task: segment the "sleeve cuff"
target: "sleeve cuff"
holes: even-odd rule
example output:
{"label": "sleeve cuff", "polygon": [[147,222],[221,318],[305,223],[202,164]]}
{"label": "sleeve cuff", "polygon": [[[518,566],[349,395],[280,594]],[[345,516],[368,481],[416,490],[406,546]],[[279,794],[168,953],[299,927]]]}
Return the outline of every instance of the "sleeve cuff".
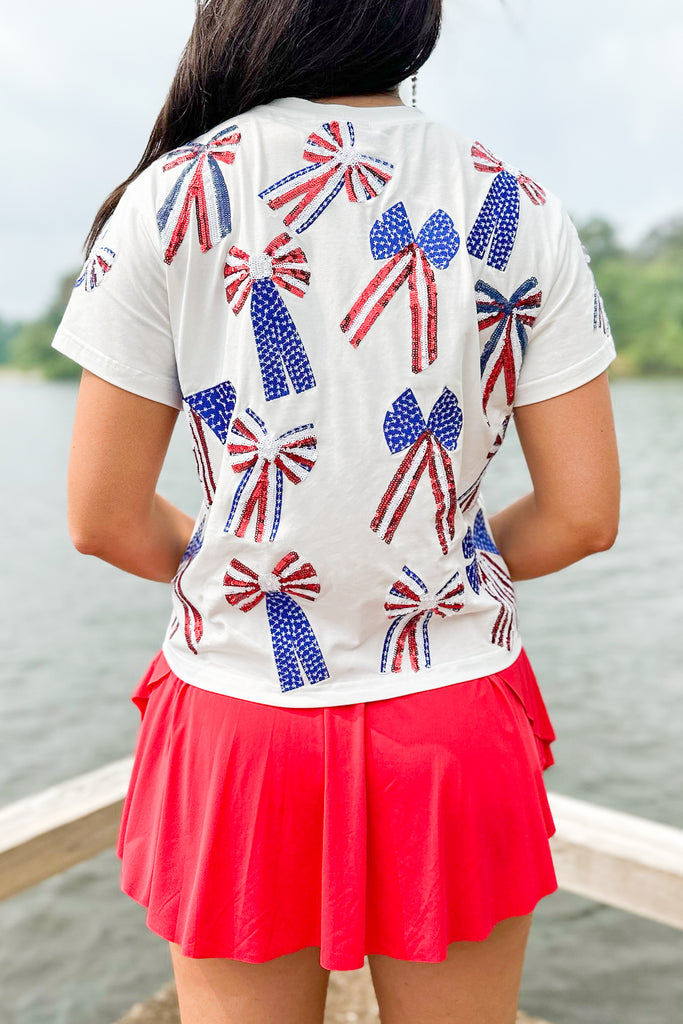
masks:
{"label": "sleeve cuff", "polygon": [[617,356],[612,336],[606,338],[602,346],[587,358],[576,364],[557,373],[526,383],[519,384],[515,392],[513,408],[546,400],[571,391],[592,380],[606,370]]}
{"label": "sleeve cuff", "polygon": [[160,378],[145,371],[127,366],[93,348],[63,329],[59,329],[50,346],[70,358],[84,368],[112,384],[140,396],[180,410],[183,406],[183,399],[176,380],[169,378]]}

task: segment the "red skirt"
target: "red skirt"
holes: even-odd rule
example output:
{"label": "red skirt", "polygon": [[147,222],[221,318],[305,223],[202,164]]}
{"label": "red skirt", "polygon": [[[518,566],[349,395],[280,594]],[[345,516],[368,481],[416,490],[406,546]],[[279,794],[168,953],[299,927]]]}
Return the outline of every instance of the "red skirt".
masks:
{"label": "red skirt", "polygon": [[410,961],[443,962],[451,941],[484,939],[500,919],[530,913],[540,899],[558,889],[548,838],[555,832],[542,772],[555,761],[549,746],[556,736],[525,651],[501,673],[409,695],[341,706],[297,709],[265,705],[200,689],[176,677],[159,651],[130,697],[142,713],[132,774],[124,805],[116,851],[121,860],[120,889],[147,909],[146,926],[193,958],[220,957],[258,963],[307,947],[319,947],[321,966],[335,971],[362,968],[365,955],[376,953]]}

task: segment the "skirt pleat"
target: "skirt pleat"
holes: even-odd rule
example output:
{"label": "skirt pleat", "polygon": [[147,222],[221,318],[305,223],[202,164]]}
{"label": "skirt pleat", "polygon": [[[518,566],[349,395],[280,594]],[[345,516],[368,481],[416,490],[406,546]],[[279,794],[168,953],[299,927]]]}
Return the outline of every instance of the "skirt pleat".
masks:
{"label": "skirt pleat", "polygon": [[542,774],[554,761],[550,746],[556,736],[525,651],[510,668],[493,675],[394,698],[340,706],[295,709],[255,703],[194,687],[173,674],[160,650],[131,695],[141,715],[132,774],[122,813],[116,851],[121,860],[121,889],[147,909],[147,926],[191,957],[225,957],[256,964],[311,945],[320,949],[320,965],[331,970],[357,970],[370,952],[419,962],[442,962],[452,941],[484,939],[499,920],[531,912],[540,899],[558,889],[548,840],[555,830]]}

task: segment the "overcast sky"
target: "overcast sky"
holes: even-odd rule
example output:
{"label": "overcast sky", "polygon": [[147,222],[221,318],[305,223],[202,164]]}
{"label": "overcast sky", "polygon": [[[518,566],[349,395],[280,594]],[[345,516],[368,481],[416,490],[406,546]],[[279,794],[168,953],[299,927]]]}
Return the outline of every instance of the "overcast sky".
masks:
{"label": "overcast sky", "polygon": [[[498,0],[445,0],[445,26],[438,48],[419,76],[418,105],[428,114],[478,138],[498,154],[560,195],[577,220],[599,213],[614,221],[626,242],[635,242],[649,227],[683,211],[683,4],[678,0],[569,0],[508,0],[504,8]],[[38,315],[52,296],[57,277],[81,264],[81,242],[102,199],[137,163],[190,29],[195,8],[191,0],[117,0],[110,4],[81,0],[34,0],[26,5],[5,3],[0,40],[1,119],[6,153],[0,167],[3,203],[0,256],[0,318],[24,318]]]}

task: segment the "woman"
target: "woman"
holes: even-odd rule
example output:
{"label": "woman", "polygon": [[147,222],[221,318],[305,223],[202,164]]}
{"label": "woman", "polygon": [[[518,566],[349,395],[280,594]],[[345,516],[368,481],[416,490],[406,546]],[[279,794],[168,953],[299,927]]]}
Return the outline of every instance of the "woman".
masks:
{"label": "woman", "polygon": [[[140,165],[102,206],[87,241],[88,257],[53,345],[83,365],[69,472],[69,529],[76,548],[147,579],[172,583],[172,614],[163,644],[132,695],[143,717],[118,842],[122,889],[148,908],[147,925],[169,943],[184,1024],[322,1022],[329,969],[358,969],[367,954],[384,1024],[511,1024],[515,1015],[525,947],[534,906],[557,887],[548,840],[555,830],[543,781],[554,733],[518,632],[513,581],[548,574],[614,543],[618,520],[619,472],[606,370],[615,353],[604,311],[575,230],[558,199],[489,151],[400,102],[398,84],[418,71],[436,44],[441,15],[439,0],[350,0],[346,4],[279,0],[211,0],[200,5],[190,40]],[[154,492],[179,409],[187,415],[202,497],[194,519]],[[480,485],[513,415],[534,490],[489,518]]]}

